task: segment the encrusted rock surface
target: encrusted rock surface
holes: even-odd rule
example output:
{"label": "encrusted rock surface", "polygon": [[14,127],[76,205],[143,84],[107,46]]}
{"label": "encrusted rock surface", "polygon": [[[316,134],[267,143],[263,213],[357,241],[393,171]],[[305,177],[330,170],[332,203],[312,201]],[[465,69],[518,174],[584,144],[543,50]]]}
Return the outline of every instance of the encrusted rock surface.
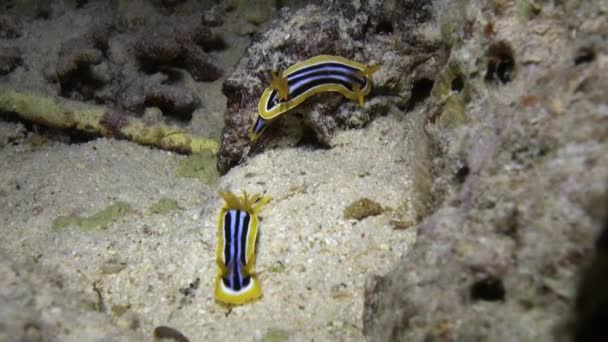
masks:
{"label": "encrusted rock surface", "polygon": [[[300,61],[321,54],[338,55],[369,65],[380,63],[382,67],[374,74],[375,90],[367,100],[369,104],[363,109],[359,109],[356,103],[346,100],[340,94],[328,93],[317,95],[292,111],[303,116],[296,124],[311,127],[313,137],[323,145],[328,145],[332,135],[337,127],[361,127],[392,105],[404,107],[412,97],[415,82],[420,79],[430,79],[437,72],[441,53],[439,35],[431,30],[433,13],[432,1],[408,1],[398,4],[390,2],[370,1],[357,4],[338,1],[310,5],[295,12],[284,11],[274,21],[270,29],[256,37],[254,42],[245,55],[224,83],[223,92],[229,100],[218,160],[218,170],[223,173],[244,160],[247,156],[263,149],[265,139],[252,145],[248,138],[248,131],[257,113],[257,105],[262,91],[269,85],[271,70],[283,70]],[[281,134],[278,127],[289,122],[288,114],[276,120],[264,136],[270,139]]]}
{"label": "encrusted rock surface", "polygon": [[8,47],[6,48],[0,48],[0,75],[5,75],[9,73],[14,70],[17,66],[21,64],[22,60],[21,56],[21,52],[18,48],[12,47]]}
{"label": "encrusted rock surface", "polygon": [[[17,4],[9,2],[3,6],[0,20],[0,85],[91,103],[105,105],[127,115],[142,116],[147,108],[159,108],[164,118],[179,126],[204,134],[219,136],[219,120],[214,114],[205,116],[208,87],[196,83],[208,84],[222,77],[222,62],[212,55],[229,47],[218,32],[224,32],[223,28],[212,29],[202,24],[202,12],[210,9],[212,4],[179,1],[171,4],[136,1],[105,2],[101,1],[67,2],[52,1],[42,5],[25,2]],[[188,125],[194,115],[203,117],[196,119],[197,125]]]}
{"label": "encrusted rock surface", "polygon": [[365,298],[364,332],[371,340],[438,341],[566,341],[571,338],[573,305],[581,268],[588,263],[601,226],[608,194],[608,104],[606,94],[608,69],[606,45],[596,45],[598,40],[605,41],[608,31],[605,6],[597,2],[567,1],[559,4],[543,3],[536,8],[529,2],[463,2],[446,3],[439,18],[445,42],[450,42],[450,57],[434,87],[428,111],[427,130],[439,149],[434,165],[435,192],[443,195],[442,204],[419,225],[418,239],[412,250],[392,272],[369,280]]}

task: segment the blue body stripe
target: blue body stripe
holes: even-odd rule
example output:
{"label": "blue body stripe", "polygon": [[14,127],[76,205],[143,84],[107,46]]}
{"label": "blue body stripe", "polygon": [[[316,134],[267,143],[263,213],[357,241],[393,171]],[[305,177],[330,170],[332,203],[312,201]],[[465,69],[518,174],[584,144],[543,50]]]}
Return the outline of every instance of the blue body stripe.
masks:
{"label": "blue body stripe", "polygon": [[256,135],[261,133],[267,126],[267,122],[262,117],[258,115],[253,131]]}
{"label": "blue body stripe", "polygon": [[224,262],[230,273],[222,279],[224,285],[234,291],[239,291],[250,283],[250,276],[243,274],[242,269],[248,261],[246,256],[247,250],[247,240],[249,232],[250,216],[248,212],[234,209],[227,211],[224,217],[224,235],[225,239],[224,250]]}
{"label": "blue body stripe", "polygon": [[293,94],[300,94],[313,87],[310,85],[319,85],[320,81],[322,81],[321,85],[322,84],[331,83],[336,83],[346,85],[350,85],[345,88],[351,89],[351,85],[355,82],[359,81],[355,78],[351,77],[347,75],[338,74],[334,74],[330,75],[313,75],[306,78],[300,79],[293,83],[293,85],[290,84],[290,96]]}
{"label": "blue body stripe", "polygon": [[[234,238],[236,230],[235,228],[237,223],[237,219],[236,215],[237,211],[233,210],[230,210],[231,221],[230,232],[230,252],[229,250],[230,257],[228,263],[227,262],[228,267],[232,266],[232,275],[236,270],[236,264],[234,256],[236,247],[235,244],[235,238]],[[232,289],[235,285],[233,281],[233,277],[229,277],[229,284]]]}
{"label": "blue body stripe", "polygon": [[310,75],[312,73],[320,72],[331,73],[353,73],[358,71],[358,69],[342,64],[334,62],[325,62],[309,66],[293,72],[286,76],[290,79],[298,78],[298,77]]}
{"label": "blue body stripe", "polygon": [[287,76],[288,83],[299,81],[298,80],[312,75],[313,74],[341,74],[346,75],[353,74],[357,74],[358,70],[350,67],[339,64],[333,63],[326,64],[322,64],[309,67],[298,71],[291,74]]}
{"label": "blue body stripe", "polygon": [[[311,89],[315,87],[327,84],[338,84],[343,86],[350,91],[353,91],[353,84],[358,83],[360,89],[364,89],[367,85],[367,79],[359,74],[361,70],[345,65],[333,62],[328,62],[307,67],[286,76],[289,87],[289,99],[293,99]],[[273,90],[266,104],[266,110],[270,111],[280,103],[277,91]],[[258,126],[256,123],[256,129],[256,133]]]}
{"label": "blue body stripe", "polygon": [[277,90],[273,90],[271,93],[271,96],[270,94],[269,99],[266,105],[266,110],[269,111],[279,103],[279,100],[277,94]]}
{"label": "blue body stripe", "polygon": [[239,223],[237,231],[235,235],[236,240],[235,240],[237,248],[236,247],[235,264],[235,282],[239,285],[235,286],[238,288],[242,287],[242,280],[241,267],[243,266],[241,260],[242,251],[242,247],[241,238],[243,233],[244,213],[245,212],[239,211],[238,214],[239,215],[238,222]]}

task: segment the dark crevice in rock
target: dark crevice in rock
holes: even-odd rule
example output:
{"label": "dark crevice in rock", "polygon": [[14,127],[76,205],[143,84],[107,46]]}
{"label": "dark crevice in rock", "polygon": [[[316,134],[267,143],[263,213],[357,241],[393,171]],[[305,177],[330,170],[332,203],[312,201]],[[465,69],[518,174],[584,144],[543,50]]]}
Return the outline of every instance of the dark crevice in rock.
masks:
{"label": "dark crevice in rock", "polygon": [[414,82],[412,87],[411,96],[406,106],[406,111],[410,111],[415,108],[417,104],[422,102],[427,99],[430,95],[434,82],[433,80],[426,78],[422,78],[415,81]]}
{"label": "dark crevice in rock", "polygon": [[167,9],[172,9],[177,6],[185,2],[185,0],[154,0],[156,1],[152,1],[152,2],[155,6]]}
{"label": "dark crevice in rock", "polygon": [[211,82],[222,76],[222,71],[213,63],[212,59],[205,51],[224,49],[226,45],[225,41],[205,26],[198,26],[186,29],[172,26],[150,26],[143,29],[139,38],[133,44],[136,57],[140,64],[141,70],[150,73],[168,68],[181,68],[187,70],[196,81]]}
{"label": "dark crevice in rock", "polygon": [[199,102],[196,100],[185,103],[180,103],[173,98],[163,93],[153,93],[146,96],[145,107],[156,107],[160,109],[164,116],[168,116],[176,119],[184,123],[188,123],[192,118],[193,111],[198,107]]}
{"label": "dark crevice in rock", "polygon": [[195,29],[193,35],[192,33],[192,38],[195,44],[202,48],[205,52],[221,50],[226,49],[228,45],[222,36],[214,33],[208,27],[200,26]]}
{"label": "dark crevice in rock", "polygon": [[470,169],[466,161],[464,160],[459,160],[457,161],[456,170],[454,176],[456,181],[460,184],[463,184],[470,173]]}
{"label": "dark crevice in rock", "polygon": [[173,68],[168,66],[164,67],[158,67],[156,64],[152,63],[149,64],[143,61],[140,65],[140,71],[147,75],[157,77],[160,81],[161,84],[168,85],[173,85],[178,83],[184,80],[183,72],[179,69]]}
{"label": "dark crevice in rock", "polygon": [[150,38],[136,42],[137,58],[140,64],[140,70],[148,73],[163,72],[161,71],[170,67],[187,69],[196,81],[210,82],[217,80],[222,74],[221,70],[212,64],[211,58],[197,45],[181,46],[173,41],[167,43],[167,40],[159,39],[153,42]]}
{"label": "dark crevice in rock", "polygon": [[574,61],[575,65],[577,65],[589,63],[594,61],[595,60],[596,54],[593,48],[587,47],[589,48],[583,48],[578,51],[575,57]]}
{"label": "dark crevice in rock", "polygon": [[[87,101],[93,99],[97,90],[104,85],[104,82],[96,78],[89,65],[83,64],[79,64],[76,69],[60,78],[60,96],[68,98]],[[101,101],[97,101],[96,102],[101,103]]]}
{"label": "dark crevice in rock", "polygon": [[12,72],[17,66],[21,65],[23,61],[22,58],[22,53],[18,48],[8,47],[6,48],[0,48],[0,76],[6,75]]}
{"label": "dark crevice in rock", "polygon": [[105,28],[96,28],[82,37],[69,40],[63,43],[59,52],[59,58],[55,67],[57,79],[60,85],[59,95],[67,98],[84,101],[94,100],[98,103],[106,103],[107,96],[102,95],[102,88],[112,80],[112,70],[105,56],[108,46],[108,30]]}
{"label": "dark crevice in rock", "polygon": [[0,39],[5,39],[12,40],[21,37],[22,33],[21,34],[22,29],[21,24],[17,18],[13,16],[5,15],[0,15]]}
{"label": "dark crevice in rock", "polygon": [[471,285],[470,290],[470,296],[473,301],[477,301],[481,300],[486,301],[504,301],[506,293],[502,280],[500,278],[493,276],[488,276],[484,278],[477,281]]}
{"label": "dark crevice in rock", "polygon": [[392,34],[394,30],[393,25],[390,21],[386,20],[381,20],[376,27],[375,32],[378,34]]}
{"label": "dark crevice in rock", "polygon": [[504,85],[512,80],[515,66],[515,60],[513,50],[509,42],[501,41],[490,46],[488,54],[488,61],[485,79],[487,81],[499,80]]}
{"label": "dark crevice in rock", "polygon": [[606,290],[608,287],[608,202],[604,214],[604,226],[602,231],[596,241],[596,248],[595,257],[585,271],[578,289],[578,292],[575,304],[576,326],[573,340],[576,342],[590,342],[608,341],[608,328],[606,328],[606,322],[608,322],[608,293]]}
{"label": "dark crevice in rock", "polygon": [[9,10],[13,8],[16,5],[11,1],[6,1],[6,2],[3,6],[5,10]]}
{"label": "dark crevice in rock", "polygon": [[317,134],[312,129],[307,127],[302,131],[302,136],[296,145],[298,147],[311,150],[326,149],[331,149],[328,145],[319,140]]}
{"label": "dark crevice in rock", "polygon": [[88,4],[88,0],[76,0],[76,8],[79,9],[84,7]]}
{"label": "dark crevice in rock", "polygon": [[51,2],[44,2],[40,1],[36,6],[35,11],[35,17],[39,19],[46,20],[47,20],[51,19],[52,11]]}
{"label": "dark crevice in rock", "polygon": [[462,77],[462,76],[459,75],[453,79],[451,83],[451,87],[452,91],[459,92],[461,92],[464,88],[464,81]]}

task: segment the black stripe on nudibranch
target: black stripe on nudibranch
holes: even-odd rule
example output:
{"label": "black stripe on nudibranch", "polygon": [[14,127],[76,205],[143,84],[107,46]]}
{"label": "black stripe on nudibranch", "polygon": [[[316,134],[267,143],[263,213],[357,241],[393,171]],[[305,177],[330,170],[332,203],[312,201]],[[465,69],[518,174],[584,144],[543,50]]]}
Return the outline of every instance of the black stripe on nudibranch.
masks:
{"label": "black stripe on nudibranch", "polygon": [[267,121],[260,116],[258,115],[254,126],[253,127],[253,134],[258,135],[262,133],[264,129],[268,126],[267,123]]}
{"label": "black stripe on nudibranch", "polygon": [[[297,82],[303,78],[311,77],[321,75],[342,75],[346,76],[351,75],[357,75],[361,70],[345,65],[337,63],[327,62],[328,63],[323,63],[309,66],[296,71],[286,76],[288,80],[288,83],[291,87],[293,83]],[[363,79],[362,75],[357,77],[360,79]]]}
{"label": "black stripe on nudibranch", "polygon": [[354,84],[358,83],[361,90],[365,85],[365,80],[361,81],[356,78],[349,75],[319,75],[315,76],[308,77],[294,84],[294,86],[290,88],[290,97],[294,98],[315,87],[327,84],[339,84],[341,85],[350,91],[354,91],[353,86]]}
{"label": "black stripe on nudibranch", "polygon": [[226,212],[224,216],[224,224],[223,228],[224,232],[224,265],[228,265],[231,259],[230,251],[232,243],[231,232],[233,221],[231,213],[234,211],[232,210]]}
{"label": "black stripe on nudibranch", "polygon": [[[286,76],[289,87],[289,95],[288,100],[296,98],[309,90],[322,85],[331,84],[337,84],[342,86],[349,91],[354,92],[353,85],[358,84],[360,89],[364,89],[367,85],[367,79],[360,74],[361,70],[345,65],[333,62],[327,62],[306,67],[296,71]],[[273,90],[270,95],[266,104],[266,110],[270,111],[280,103],[277,90]]]}
{"label": "black stripe on nudibranch", "polygon": [[238,291],[247,286],[250,281],[250,276],[243,274],[243,268],[247,263],[247,244],[251,218],[248,212],[239,210],[228,210],[224,216],[224,235],[225,239],[224,250],[224,259],[226,267],[229,269],[229,274],[222,279],[224,285],[234,291]]}
{"label": "black stripe on nudibranch", "polygon": [[276,90],[273,90],[270,95],[268,101],[266,105],[266,110],[269,111],[279,103],[279,101]]}
{"label": "black stripe on nudibranch", "polygon": [[246,257],[247,245],[247,241],[249,229],[250,217],[249,213],[243,212],[245,214],[242,221],[242,228],[241,232],[239,248],[240,252],[240,261],[242,265],[246,265],[248,261]]}

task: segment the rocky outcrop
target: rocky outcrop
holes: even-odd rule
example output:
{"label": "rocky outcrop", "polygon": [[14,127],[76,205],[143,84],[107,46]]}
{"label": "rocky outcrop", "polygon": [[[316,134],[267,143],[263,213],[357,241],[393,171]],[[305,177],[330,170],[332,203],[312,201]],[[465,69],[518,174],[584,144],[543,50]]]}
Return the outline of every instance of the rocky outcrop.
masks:
{"label": "rocky outcrop", "polygon": [[[257,37],[233,72],[224,82],[223,92],[227,97],[228,105],[218,162],[218,170],[223,173],[244,160],[249,155],[264,149],[264,139],[252,145],[247,134],[257,112],[257,105],[262,92],[269,83],[272,70],[283,70],[300,61],[322,54],[341,56],[370,65],[379,63],[383,67],[374,74],[375,90],[367,100],[369,104],[363,109],[337,94],[325,93],[316,96],[292,111],[302,118],[295,125],[310,127],[308,131],[298,137],[290,136],[295,145],[299,139],[312,139],[327,147],[335,128],[362,127],[376,116],[384,114],[389,106],[407,107],[428,96],[434,75],[442,58],[440,37],[429,33],[427,29],[434,12],[432,1],[380,2],[372,1],[359,4],[348,4],[337,2],[310,5],[295,12],[282,12],[270,29]],[[282,116],[265,135],[270,139],[283,135],[278,128],[291,123]]]}
{"label": "rocky outcrop", "polygon": [[[431,94],[427,130],[437,146],[434,169],[435,191],[441,198],[433,214],[425,218],[419,226],[418,240],[411,251],[392,272],[369,280],[365,297],[364,332],[371,340],[436,341],[492,341],[569,340],[573,335],[571,322],[580,270],[589,260],[605,211],[604,204],[608,198],[608,117],[606,98],[599,95],[608,85],[599,75],[606,74],[606,49],[595,42],[605,38],[608,27],[597,2],[566,1],[558,5],[535,5],[529,2],[474,2],[447,3],[439,16],[444,41],[450,45],[450,57],[436,80]],[[593,311],[588,305],[579,305],[579,313]],[[566,27],[579,27],[574,37]]]}

